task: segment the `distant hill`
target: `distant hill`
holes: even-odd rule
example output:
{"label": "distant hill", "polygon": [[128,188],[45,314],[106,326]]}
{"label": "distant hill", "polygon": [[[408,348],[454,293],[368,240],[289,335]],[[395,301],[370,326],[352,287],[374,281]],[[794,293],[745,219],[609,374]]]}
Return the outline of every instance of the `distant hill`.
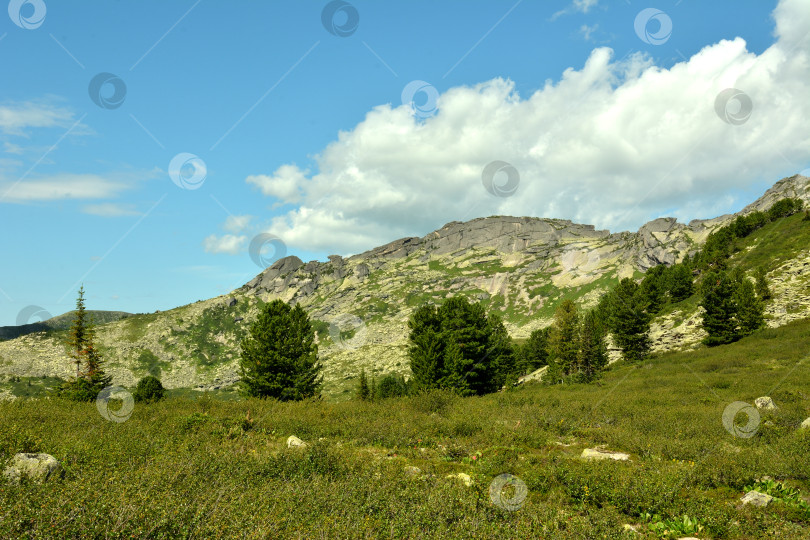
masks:
{"label": "distant hill", "polygon": [[[72,323],[75,311],[71,311],[44,321],[15,326],[4,326],[0,327],[0,340],[8,340],[38,332],[45,332],[55,330],[68,330]],[[99,325],[119,320],[132,315],[131,313],[116,311],[97,311],[89,310],[87,312],[95,323]]]}
{"label": "distant hill", "polygon": [[[328,262],[304,262],[293,256],[281,259],[233,292],[166,311],[134,315],[99,326],[96,339],[116,384],[132,386],[147,373],[158,374],[166,388],[223,389],[238,381],[239,344],[263,304],[274,299],[301,305],[315,322],[324,374],[324,395],[335,400],[348,395],[361,368],[375,378],[391,372],[409,375],[407,319],[419,303],[438,303],[457,293],[482,302],[486,309],[501,315],[512,338],[524,339],[535,329],[549,325],[559,302],[570,298],[584,308],[594,307],[601,295],[624,277],[640,278],[653,265],[674,263],[699,250],[711,232],[754,210],[765,210],[782,197],[798,198],[810,204],[810,178],[797,175],[777,181],[762,197],[738,213],[683,224],[672,218],[659,218],[644,225],[636,232],[612,232],[560,219],[497,216],[451,223],[422,237],[404,238],[350,257],[330,256]],[[761,265],[766,271],[775,297],[766,304],[767,326],[776,327],[810,316],[810,224],[798,215],[771,223],[744,239],[729,263],[749,273]],[[0,343],[0,376],[70,376],[72,367],[65,354],[63,329],[31,334]],[[651,335],[655,353],[697,347],[703,334],[696,296],[668,308],[654,320]]]}

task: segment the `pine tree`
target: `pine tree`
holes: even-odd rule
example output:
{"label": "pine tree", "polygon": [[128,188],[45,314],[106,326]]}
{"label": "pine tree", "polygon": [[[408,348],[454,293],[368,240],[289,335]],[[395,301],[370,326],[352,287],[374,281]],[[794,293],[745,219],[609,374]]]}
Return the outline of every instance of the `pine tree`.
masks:
{"label": "pine tree", "polygon": [[520,349],[518,357],[517,368],[521,375],[530,373],[544,366],[548,365],[548,337],[550,328],[547,328],[534,330],[528,339]]}
{"label": "pine tree", "polygon": [[369,395],[370,391],[366,374],[365,369],[362,369],[360,375],[356,394],[358,399],[365,401],[369,399]]}
{"label": "pine tree", "polygon": [[66,382],[56,390],[57,394],[63,397],[76,401],[91,401],[96,399],[99,393],[111,383],[112,377],[105,374],[103,367],[103,359],[94,342],[95,335],[94,326],[85,306],[83,285],[79,290],[76,305],[76,310],[66,344],[69,350],[69,355],[76,366],[76,378]]}
{"label": "pine tree", "polygon": [[562,302],[556,309],[548,340],[549,354],[549,369],[552,379],[557,379],[568,375],[577,369],[579,352],[579,316],[576,304],[568,298]]}
{"label": "pine tree", "polygon": [[638,284],[630,278],[624,278],[612,292],[609,302],[610,309],[609,324],[617,344],[622,350],[622,354],[625,360],[640,361],[648,357],[651,344],[649,335],[651,315],[647,310],[647,304]]}
{"label": "pine tree", "polygon": [[580,334],[580,346],[578,364],[581,375],[584,382],[588,382],[594,380],[605,367],[608,361],[607,348],[605,341],[605,332],[594,310],[590,310],[583,317]]}
{"label": "pine tree", "polygon": [[283,301],[277,299],[264,306],[257,319],[250,329],[249,334],[241,343],[241,389],[246,396],[275,398],[282,401],[299,400],[317,395],[321,382],[319,375],[321,367],[317,354],[317,346],[314,342],[314,332],[308,316],[299,304],[292,308]]}
{"label": "pine tree", "polygon": [[712,346],[730,343],[738,338],[736,331],[737,323],[736,319],[737,309],[734,300],[735,284],[731,277],[725,272],[719,271],[712,271],[704,276],[701,288],[702,298],[700,305],[705,309],[702,326],[709,335],[702,341],[707,345]]}
{"label": "pine tree", "polygon": [[734,296],[734,302],[736,306],[736,319],[738,326],[737,335],[741,337],[749,335],[762,326],[764,322],[764,311],[762,303],[755,293],[753,284],[747,278],[743,278],[738,284]]}
{"label": "pine tree", "polygon": [[671,279],[669,292],[673,302],[678,302],[690,297],[693,293],[693,280],[691,272],[685,259],[683,263],[674,265],[671,269],[670,274]]}
{"label": "pine tree", "polygon": [[755,277],[756,285],[755,284],[756,294],[760,300],[764,301],[770,299],[772,296],[767,280],[765,271],[763,267],[758,267],[755,273]]}

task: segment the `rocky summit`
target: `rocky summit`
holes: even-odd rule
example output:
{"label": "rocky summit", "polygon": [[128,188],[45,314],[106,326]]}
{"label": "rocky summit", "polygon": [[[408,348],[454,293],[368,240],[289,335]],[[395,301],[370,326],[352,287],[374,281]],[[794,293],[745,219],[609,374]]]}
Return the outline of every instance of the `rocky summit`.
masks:
{"label": "rocky summit", "polygon": [[[651,266],[674,263],[697,251],[710,233],[741,215],[768,208],[777,200],[788,196],[810,202],[810,178],[798,175],[780,180],[760,198],[739,213],[683,224],[672,218],[660,218],[645,224],[636,232],[613,233],[566,220],[524,217],[495,216],[451,223],[424,236],[403,238],[350,257],[330,256],[327,261],[304,262],[295,255],[278,260],[246,284],[228,294],[163,312],[128,316],[98,326],[97,339],[115,383],[131,387],[144,374],[158,374],[167,388],[219,389],[232,385],[238,378],[239,343],[262,304],[276,298],[304,307],[316,324],[327,394],[340,395],[363,368],[373,374],[407,373],[407,318],[420,303],[438,303],[451,294],[466,294],[500,313],[511,336],[520,339],[550,323],[555,307],[563,297],[572,298],[585,308],[595,305],[601,294],[623,277],[639,277]],[[51,329],[0,342],[0,377],[70,376],[72,367],[67,357],[62,334]],[[768,326],[778,326],[793,319],[807,317],[810,248],[801,250],[768,274],[776,297],[768,307]],[[651,333],[656,351],[689,348],[701,340],[699,307],[689,312],[669,313],[655,320]]]}

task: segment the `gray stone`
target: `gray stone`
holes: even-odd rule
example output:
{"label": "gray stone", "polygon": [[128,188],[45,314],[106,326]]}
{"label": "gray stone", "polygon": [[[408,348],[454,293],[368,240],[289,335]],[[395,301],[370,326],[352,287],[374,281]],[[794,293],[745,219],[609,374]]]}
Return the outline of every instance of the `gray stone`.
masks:
{"label": "gray stone", "polygon": [[11,463],[4,472],[4,476],[12,483],[19,484],[22,478],[27,478],[36,483],[42,483],[59,479],[64,476],[64,471],[59,461],[49,454],[43,453],[18,453],[12,459]]}
{"label": "gray stone", "polygon": [[764,397],[759,397],[755,399],[755,405],[757,409],[764,410],[776,410],[778,406],[776,406],[771,398],[767,396],[762,396]]}
{"label": "gray stone", "polygon": [[417,476],[421,475],[422,471],[419,467],[413,466],[405,466],[403,470],[407,476]]}
{"label": "gray stone", "polygon": [[287,448],[302,448],[308,446],[306,442],[295,436],[291,435],[287,440]]}
{"label": "gray stone", "polygon": [[582,458],[588,460],[599,460],[610,459],[618,461],[628,461],[630,458],[629,454],[619,452],[603,450],[595,448],[596,449],[584,449],[581,455]]}
{"label": "gray stone", "polygon": [[801,429],[810,429],[810,417],[809,417],[802,422],[800,426]]}
{"label": "gray stone", "polygon": [[751,504],[755,506],[761,507],[765,507],[773,501],[773,497],[769,495],[753,490],[745,494],[741,499],[743,505]]}

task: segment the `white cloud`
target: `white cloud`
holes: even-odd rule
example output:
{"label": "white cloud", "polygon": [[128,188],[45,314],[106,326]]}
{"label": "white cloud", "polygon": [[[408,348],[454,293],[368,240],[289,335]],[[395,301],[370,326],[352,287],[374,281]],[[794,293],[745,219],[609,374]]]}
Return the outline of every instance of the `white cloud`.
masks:
{"label": "white cloud", "polygon": [[599,25],[598,23],[590,26],[584,23],[579,29],[580,33],[586,41],[591,41],[593,33],[597,30]]}
{"label": "white cloud", "polygon": [[301,201],[301,189],[306,184],[308,171],[303,171],[294,165],[283,165],[277,169],[272,176],[262,175],[256,175],[248,176],[246,181],[260,188],[263,194],[274,197],[283,203],[296,203]]}
{"label": "white cloud", "polygon": [[74,121],[74,114],[69,110],[44,101],[24,101],[22,102],[11,102],[0,105],[0,131],[6,134],[17,135],[24,135],[27,128],[69,127]]}
{"label": "white cloud", "polygon": [[574,0],[573,5],[574,9],[583,13],[589,13],[590,9],[598,4],[598,0]]}
{"label": "white cloud", "polygon": [[[345,254],[358,252],[404,236],[421,236],[447,222],[497,214],[565,218],[614,230],[635,228],[666,210],[680,218],[711,217],[715,200],[767,180],[773,182],[790,161],[798,172],[810,159],[809,103],[810,59],[810,4],[801,0],[782,0],[774,13],[777,25],[775,43],[759,55],[749,52],[742,38],[711,44],[687,60],[664,70],[640,53],[615,62],[611,48],[595,48],[581,69],[568,68],[557,82],[550,82],[530,96],[519,97],[512,81],[495,79],[470,87],[452,87],[439,97],[439,114],[418,123],[406,106],[376,106],[352,131],[343,132],[317,156],[316,173],[285,164],[270,175],[250,176],[247,181],[260,187],[265,194],[298,206],[273,220],[268,232],[278,235],[293,250]],[[514,197],[492,197],[482,186],[481,170],[494,159],[509,162],[520,172],[520,185]],[[754,109],[746,124],[734,126],[722,121],[715,112],[715,97],[725,88],[736,87],[752,98]]]}
{"label": "white cloud", "polygon": [[82,208],[82,212],[92,215],[103,217],[110,217],[133,216],[142,215],[131,205],[122,205],[114,203],[100,203],[102,204],[87,205]]}
{"label": "white cloud", "polygon": [[129,189],[136,187],[139,182],[154,178],[161,173],[158,168],[150,171],[134,172],[116,172],[104,175],[92,174],[57,174],[48,176],[32,177],[25,177],[20,180],[6,177],[0,175],[0,203],[21,203],[69,199],[107,199],[114,198]]}
{"label": "white cloud", "polygon": [[235,255],[243,251],[247,241],[246,236],[228,234],[218,237],[212,234],[203,240],[203,244],[204,248],[207,253],[218,254],[222,253],[226,254]]}
{"label": "white cloud", "polygon": [[233,233],[237,233],[241,232],[247,228],[252,220],[253,216],[248,215],[234,216],[232,215],[227,218],[225,223],[222,227],[227,231]]}

